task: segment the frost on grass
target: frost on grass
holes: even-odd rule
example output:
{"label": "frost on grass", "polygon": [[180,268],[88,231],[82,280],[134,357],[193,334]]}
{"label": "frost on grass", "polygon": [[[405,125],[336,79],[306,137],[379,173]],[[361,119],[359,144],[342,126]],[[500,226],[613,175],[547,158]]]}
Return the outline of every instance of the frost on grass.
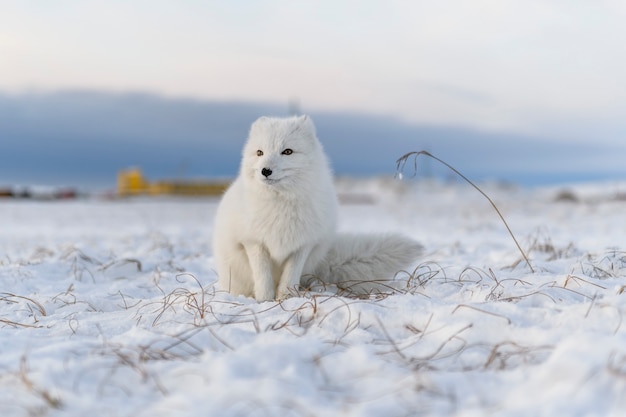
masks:
{"label": "frost on grass", "polygon": [[[471,198],[461,187],[417,183],[402,199],[367,206],[343,205],[340,228],[350,231],[403,231],[425,244],[428,253],[408,271],[399,271],[393,284],[383,283],[368,296],[352,297],[349,284],[340,289],[312,280],[310,287],[296,290],[287,301],[260,303],[245,298],[233,297],[217,288],[209,245],[214,202],[208,200],[159,202],[86,202],[52,205],[44,203],[0,206],[1,229],[7,232],[0,237],[0,329],[3,354],[0,359],[0,415],[134,415],[314,416],[321,415],[369,416],[440,415],[619,415],[625,406],[626,385],[626,252],[619,245],[623,234],[622,207],[609,199],[600,203],[561,203],[537,193],[495,188],[490,192],[519,234],[520,242],[536,270],[532,274],[483,200]],[[589,211],[601,212],[603,216],[591,217]]]}

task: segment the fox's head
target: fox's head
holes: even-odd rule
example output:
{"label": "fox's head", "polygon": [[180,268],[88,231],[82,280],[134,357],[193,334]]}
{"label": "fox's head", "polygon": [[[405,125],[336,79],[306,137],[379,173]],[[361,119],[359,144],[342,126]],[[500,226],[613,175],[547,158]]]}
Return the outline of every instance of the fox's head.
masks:
{"label": "fox's head", "polygon": [[316,175],[324,175],[329,169],[321,145],[317,139],[313,123],[308,115],[299,117],[279,118],[261,117],[252,124],[247,142],[243,149],[242,168],[242,175],[246,180],[279,190],[296,187],[304,181],[315,178]]}

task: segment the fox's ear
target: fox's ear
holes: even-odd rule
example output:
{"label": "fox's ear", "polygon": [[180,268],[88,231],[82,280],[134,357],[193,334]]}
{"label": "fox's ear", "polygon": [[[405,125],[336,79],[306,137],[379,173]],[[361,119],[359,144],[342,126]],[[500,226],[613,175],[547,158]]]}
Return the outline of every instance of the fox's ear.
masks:
{"label": "fox's ear", "polygon": [[305,129],[313,134],[315,134],[315,127],[312,120],[310,116],[306,115],[303,115],[299,117],[298,121],[300,126],[304,127]]}
{"label": "fox's ear", "polygon": [[249,132],[250,137],[254,132],[259,131],[260,128],[261,130],[263,126],[266,125],[269,118],[265,116],[261,116],[263,117],[260,117],[252,123]]}
{"label": "fox's ear", "polygon": [[261,116],[252,123],[252,127],[256,126],[254,125],[259,125],[265,123],[269,118],[266,116]]}

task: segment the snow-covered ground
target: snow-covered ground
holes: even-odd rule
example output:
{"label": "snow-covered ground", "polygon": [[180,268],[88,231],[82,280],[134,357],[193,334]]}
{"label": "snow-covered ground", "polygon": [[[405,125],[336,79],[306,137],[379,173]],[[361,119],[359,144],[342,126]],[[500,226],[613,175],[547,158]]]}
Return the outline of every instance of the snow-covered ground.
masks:
{"label": "snow-covered ground", "polygon": [[402,290],[361,300],[337,295],[333,288],[313,288],[285,301],[258,304],[251,299],[231,297],[214,286],[216,279],[210,246],[215,199],[163,199],[51,201],[43,202],[0,200],[0,416],[381,416],[448,415],[471,416],[623,416],[626,409],[626,184],[600,184],[563,188],[527,190],[493,185],[484,187],[504,215],[536,271],[532,273],[491,205],[467,184],[450,184],[377,181],[338,184],[344,202],[340,214],[340,230],[357,232],[401,231],[423,242],[427,252],[410,270],[397,276],[405,282]]}

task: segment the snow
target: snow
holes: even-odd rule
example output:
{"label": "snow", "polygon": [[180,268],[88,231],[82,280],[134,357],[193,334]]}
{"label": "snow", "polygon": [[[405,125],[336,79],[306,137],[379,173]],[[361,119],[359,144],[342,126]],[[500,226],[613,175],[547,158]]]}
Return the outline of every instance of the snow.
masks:
{"label": "snow", "polygon": [[626,232],[624,184],[587,184],[563,188],[524,189],[487,183],[483,188],[499,207],[536,270],[532,274],[494,210],[485,199],[468,185],[418,181],[373,180],[366,182],[340,181],[338,190],[346,197],[340,211],[340,230],[356,232],[401,231],[424,243],[427,252],[410,270],[397,276],[401,289],[362,300],[343,296],[331,288],[317,287],[281,302],[257,303],[250,299],[231,296],[217,289],[210,240],[217,199],[155,199],[48,201],[0,200],[0,415],[5,416],[160,416],[205,415],[234,416],[407,416],[412,415],[457,416],[621,416],[626,408]]}

